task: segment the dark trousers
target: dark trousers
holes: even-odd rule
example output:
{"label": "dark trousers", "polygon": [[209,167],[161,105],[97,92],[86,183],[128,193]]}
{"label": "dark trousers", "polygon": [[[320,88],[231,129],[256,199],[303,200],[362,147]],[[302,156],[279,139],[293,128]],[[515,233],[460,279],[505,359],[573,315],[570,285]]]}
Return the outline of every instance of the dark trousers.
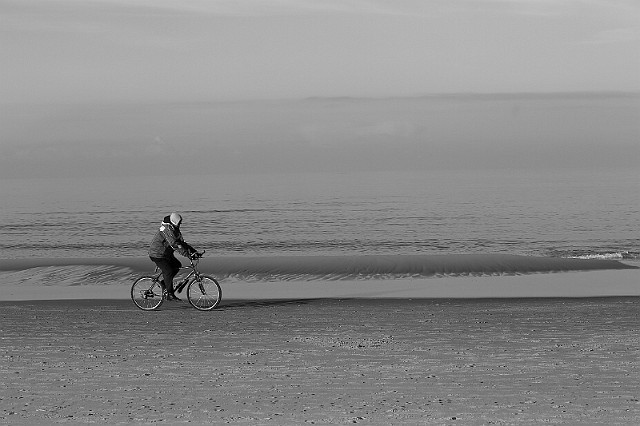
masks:
{"label": "dark trousers", "polygon": [[159,268],[162,271],[164,284],[169,294],[173,294],[173,279],[179,271],[182,265],[179,260],[172,256],[168,258],[161,258],[149,257]]}

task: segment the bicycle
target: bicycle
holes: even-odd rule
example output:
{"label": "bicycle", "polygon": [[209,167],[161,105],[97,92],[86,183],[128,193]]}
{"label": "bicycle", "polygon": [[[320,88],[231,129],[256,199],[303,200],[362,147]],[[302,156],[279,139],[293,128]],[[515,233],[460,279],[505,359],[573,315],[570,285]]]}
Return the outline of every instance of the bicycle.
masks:
{"label": "bicycle", "polygon": [[[180,269],[190,269],[189,274],[174,288],[179,294],[187,286],[187,298],[190,304],[195,308],[202,311],[210,311],[218,306],[222,298],[222,291],[218,282],[212,277],[201,274],[197,267],[200,260],[205,252],[200,253],[195,253],[189,256],[190,266],[183,267]],[[156,274],[152,276],[142,276],[135,280],[131,288],[131,299],[137,307],[145,311],[156,310],[162,305],[167,296],[167,292],[163,291],[161,283],[162,273],[157,266],[155,269]]]}

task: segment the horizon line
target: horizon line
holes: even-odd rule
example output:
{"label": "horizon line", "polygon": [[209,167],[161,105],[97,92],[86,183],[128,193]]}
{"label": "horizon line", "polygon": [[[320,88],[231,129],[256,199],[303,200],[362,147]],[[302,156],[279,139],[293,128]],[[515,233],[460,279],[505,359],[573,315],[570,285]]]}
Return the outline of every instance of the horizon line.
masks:
{"label": "horizon line", "polygon": [[222,104],[245,103],[293,102],[308,101],[371,101],[394,100],[447,99],[505,99],[532,98],[547,99],[564,97],[577,99],[581,98],[602,97],[631,98],[640,97],[640,90],[625,91],[619,90],[602,90],[586,91],[538,91],[490,92],[436,92],[411,95],[382,95],[360,96],[356,95],[279,97],[241,98],[234,99],[230,98],[213,98],[207,99],[203,98],[191,100],[178,98],[172,99],[152,99],[148,100],[140,99],[103,99],[73,101],[69,100],[59,101],[52,100],[46,101],[0,102],[0,106],[13,106],[82,105],[92,104],[96,105],[177,104]]}

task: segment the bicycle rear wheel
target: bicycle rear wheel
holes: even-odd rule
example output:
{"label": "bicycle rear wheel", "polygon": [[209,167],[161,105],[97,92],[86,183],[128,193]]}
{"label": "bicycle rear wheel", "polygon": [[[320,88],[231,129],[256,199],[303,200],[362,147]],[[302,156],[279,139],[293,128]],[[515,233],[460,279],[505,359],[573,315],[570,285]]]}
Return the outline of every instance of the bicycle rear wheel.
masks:
{"label": "bicycle rear wheel", "polygon": [[215,279],[207,276],[201,276],[190,283],[187,289],[187,297],[190,304],[195,308],[199,310],[206,311],[214,309],[220,303],[222,296],[221,287]]}
{"label": "bicycle rear wheel", "polygon": [[136,280],[131,287],[131,299],[137,307],[145,311],[154,310],[160,307],[164,300],[162,288],[158,280],[148,276],[144,276]]}

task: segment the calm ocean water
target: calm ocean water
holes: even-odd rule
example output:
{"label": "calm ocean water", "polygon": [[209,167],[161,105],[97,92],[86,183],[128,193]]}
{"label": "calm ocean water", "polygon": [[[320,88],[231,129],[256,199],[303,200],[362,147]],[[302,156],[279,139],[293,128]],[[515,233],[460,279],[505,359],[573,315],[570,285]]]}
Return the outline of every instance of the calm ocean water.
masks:
{"label": "calm ocean water", "polygon": [[640,258],[640,170],[616,171],[573,171],[553,172],[497,171],[316,174],[102,178],[82,179],[6,179],[1,186],[0,258],[101,257],[146,256],[146,248],[164,215],[176,210],[184,215],[183,232],[187,241],[214,256],[338,255],[389,254],[393,255],[502,253],[539,256],[625,259],[636,264]]}

